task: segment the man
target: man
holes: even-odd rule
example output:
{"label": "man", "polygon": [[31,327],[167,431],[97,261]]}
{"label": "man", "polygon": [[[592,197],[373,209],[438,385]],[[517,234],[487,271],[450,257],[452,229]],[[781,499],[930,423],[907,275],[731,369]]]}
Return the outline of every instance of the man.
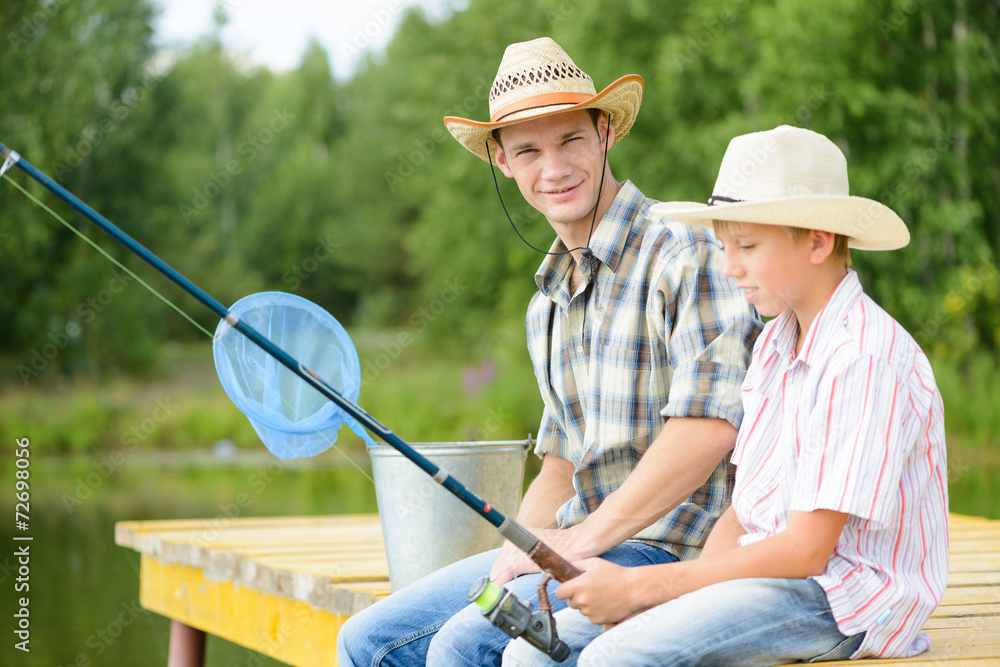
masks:
{"label": "man", "polygon": [[[710,234],[649,217],[650,201],[631,182],[617,183],[607,163],[606,151],[630,131],[642,98],[642,79],[634,74],[621,78],[597,94],[591,80],[552,39],[544,38],[508,46],[490,93],[490,122],[448,117],[445,126],[462,145],[515,180],[526,201],[544,215],[558,236],[536,275],[538,289],[527,310],[528,343],[544,405],[536,453],[542,457],[542,468],[525,495],[516,520],[570,561],[598,555],[626,567],[697,557],[709,528],[728,505],[733,473],[727,459],[741,420],[739,389],[760,324],[732,281],[721,275],[721,251]],[[538,567],[508,542],[504,547],[448,566],[352,617],[341,630],[339,650],[341,665],[498,664],[509,638],[464,601],[469,585],[485,572],[528,604],[537,601]]]}

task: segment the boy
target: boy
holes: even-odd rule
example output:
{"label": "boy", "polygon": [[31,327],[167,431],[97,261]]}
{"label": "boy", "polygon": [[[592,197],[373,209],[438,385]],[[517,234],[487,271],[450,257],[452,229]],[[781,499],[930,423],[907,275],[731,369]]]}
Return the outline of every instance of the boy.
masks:
{"label": "boy", "polygon": [[[911,336],[865,294],[849,263],[849,249],[888,250],[905,246],[910,236],[900,217],[878,202],[848,195],[846,159],[827,137],[802,129],[784,126],[736,138],[729,144],[709,205],[673,201],[652,207],[666,217],[696,225],[714,224],[725,251],[725,269],[763,316],[774,316],[757,340],[742,390],[745,415],[731,460],[738,466],[732,505],[712,530],[701,556],[697,560],[626,569],[596,558],[578,562],[584,574],[560,586],[555,594],[572,608],[556,614],[559,636],[571,646],[579,664],[678,665],[709,664],[758,665],[868,657],[911,657],[929,648],[929,638],[919,630],[939,602],[946,585],[948,558],[947,472],[941,398],[927,360]],[[551,664],[544,655],[517,639],[504,653],[504,664]]]}

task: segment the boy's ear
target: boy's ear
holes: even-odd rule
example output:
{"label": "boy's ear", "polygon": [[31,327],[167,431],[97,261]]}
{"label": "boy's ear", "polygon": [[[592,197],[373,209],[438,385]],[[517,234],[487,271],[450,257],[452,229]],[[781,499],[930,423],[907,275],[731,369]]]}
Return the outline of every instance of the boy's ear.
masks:
{"label": "boy's ear", "polygon": [[832,232],[817,230],[810,230],[808,239],[809,247],[809,256],[810,262],[817,265],[822,263],[834,252],[836,235]]}
{"label": "boy's ear", "polygon": [[502,147],[498,143],[495,156],[497,165],[505,177],[512,178],[513,175],[508,163],[506,161],[505,153]]}

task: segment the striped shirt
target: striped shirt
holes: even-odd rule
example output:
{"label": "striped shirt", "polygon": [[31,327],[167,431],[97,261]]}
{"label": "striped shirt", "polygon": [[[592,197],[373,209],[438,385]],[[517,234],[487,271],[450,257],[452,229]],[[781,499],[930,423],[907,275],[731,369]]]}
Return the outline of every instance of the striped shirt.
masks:
{"label": "striped shirt", "polygon": [[[539,431],[538,455],[551,454],[574,463],[574,496],[557,511],[557,526],[564,528],[579,524],[623,483],[662,428],[665,417],[725,418],[738,429],[742,416],[740,389],[754,340],[762,326],[732,280],[721,275],[722,251],[709,231],[648,217],[651,204],[631,182],[625,182],[588,244],[599,263],[573,295],[568,286],[575,263],[569,254],[546,257],[535,277],[539,289],[526,312],[528,346],[545,407]],[[713,522],[729,504],[734,470],[725,458],[706,483],[677,508],[632,538],[663,548],[681,558],[696,557]],[[562,252],[566,247],[557,239],[551,251]]]}
{"label": "striped shirt", "polygon": [[738,466],[732,506],[746,531],[739,543],[749,544],[784,531],[791,511],[833,510],[850,515],[824,573],[814,578],[825,590],[840,631],[847,636],[868,633],[854,657],[910,657],[929,648],[929,638],[920,629],[939,602],[946,586],[948,565],[948,510],[946,453],[942,402],[928,361],[912,337],[864,293],[856,274],[850,270],[810,326],[797,357],[794,351],[800,327],[790,309],[769,322],[755,344],[752,362],[743,386],[745,421],[731,460]]}

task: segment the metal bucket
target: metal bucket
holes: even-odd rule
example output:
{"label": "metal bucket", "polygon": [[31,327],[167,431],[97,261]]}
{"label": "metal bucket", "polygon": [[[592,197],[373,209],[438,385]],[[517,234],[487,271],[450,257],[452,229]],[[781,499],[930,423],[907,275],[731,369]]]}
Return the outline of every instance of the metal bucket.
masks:
{"label": "metal bucket", "polygon": [[[395,591],[444,566],[480,552],[499,547],[503,541],[496,528],[436,482],[415,464],[387,444],[366,447],[371,458],[378,506],[386,546],[391,588]],[[506,516],[515,517],[520,505],[526,456],[534,441],[530,435],[524,441],[504,441],[421,443],[410,444],[414,449],[450,474],[453,478]]]}

